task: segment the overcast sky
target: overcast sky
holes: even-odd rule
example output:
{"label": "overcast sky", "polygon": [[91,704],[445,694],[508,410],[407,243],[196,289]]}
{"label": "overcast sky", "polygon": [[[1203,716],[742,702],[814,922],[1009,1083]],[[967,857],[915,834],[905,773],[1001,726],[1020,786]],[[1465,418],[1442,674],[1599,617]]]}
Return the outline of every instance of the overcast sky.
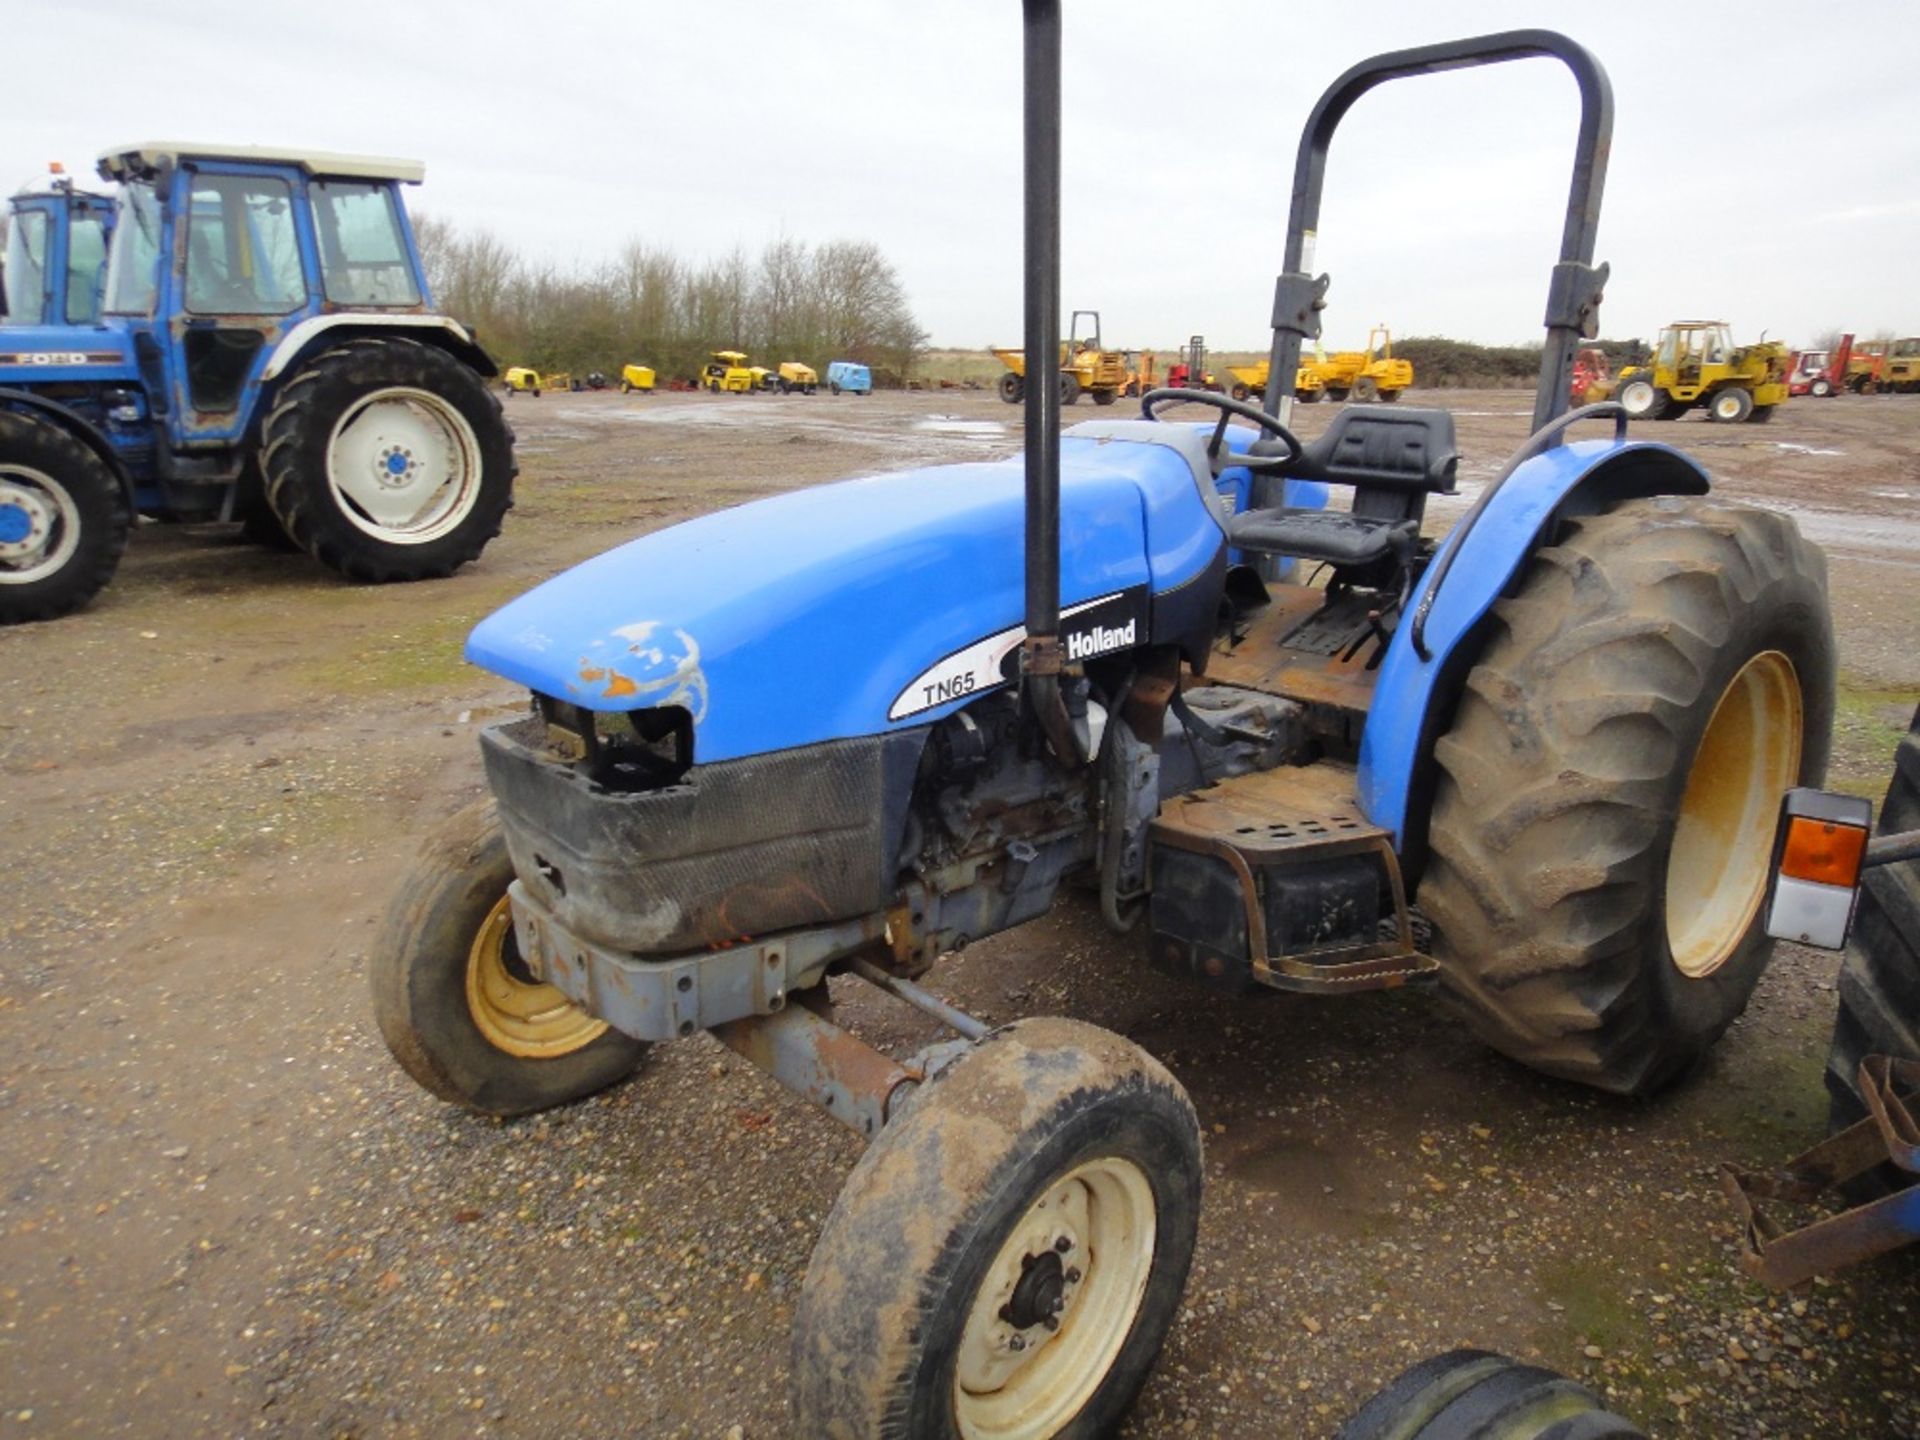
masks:
{"label": "overcast sky", "polygon": [[[0,184],[28,177],[56,157],[83,171],[106,145],[134,139],[211,139],[420,157],[428,169],[412,208],[496,233],[530,256],[587,266],[637,237],[697,258],[774,239],[872,238],[895,263],[936,345],[1016,344],[1020,327],[1019,20],[1016,0],[779,5],[353,0],[291,5],[228,0],[0,0],[9,115],[0,137]],[[1615,267],[1602,322],[1608,336],[1649,335],[1668,319],[1706,316],[1797,343],[1831,327],[1920,335],[1920,127],[1912,122],[1920,5],[1784,6],[1762,1],[1742,6],[1606,3],[1565,10],[1562,25],[1610,70],[1618,109],[1598,254]],[[1298,130],[1315,97],[1346,65],[1379,50],[1536,23],[1550,7],[1467,3],[1425,6],[1066,2],[1063,301],[1102,310],[1110,344],[1167,347],[1198,331],[1217,348],[1264,348]],[[1339,131],[1329,164],[1317,268],[1333,273],[1326,339],[1357,346],[1369,324],[1498,343],[1536,339],[1565,195],[1578,104],[1571,79],[1555,61],[1401,81],[1363,99]]]}

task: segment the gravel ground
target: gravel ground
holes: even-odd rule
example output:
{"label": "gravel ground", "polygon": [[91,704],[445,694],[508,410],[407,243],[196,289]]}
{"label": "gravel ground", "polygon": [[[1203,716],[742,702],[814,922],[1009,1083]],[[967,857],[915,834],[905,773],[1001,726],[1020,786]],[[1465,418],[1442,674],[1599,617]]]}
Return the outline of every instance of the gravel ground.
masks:
{"label": "gravel ground", "polygon": [[[520,506],[482,564],[443,584],[366,591],[341,585],[306,562],[242,548],[223,530],[142,528],[118,583],[84,616],[0,634],[11,703],[0,722],[10,906],[0,984],[0,1440],[9,1435],[783,1435],[788,1321],[811,1243],[859,1144],[705,1037],[654,1051],[631,1082],[573,1109],[509,1126],[467,1118],[418,1093],[388,1060],[369,1019],[363,964],[398,876],[434,824],[480,791],[474,728],[519,698],[458,662],[458,639],[479,615],[562,566],[681,516],[846,473],[1002,453],[1018,441],[1017,413],[977,393],[843,398],[551,396],[512,404],[525,468]],[[1739,1274],[1716,1164],[1778,1162],[1820,1135],[1835,960],[1785,948],[1746,1015],[1696,1076],[1658,1104],[1625,1105],[1536,1078],[1480,1049],[1422,996],[1221,1000],[1159,976],[1076,901],[937,967],[934,988],[989,1018],[1066,1011],[1125,1032],[1165,1059],[1193,1094],[1207,1131],[1209,1188],[1199,1258],[1179,1323],[1128,1425],[1129,1434],[1322,1435],[1405,1363],[1454,1344],[1488,1345],[1575,1373],[1659,1436],[1891,1437],[1920,1435],[1920,1254],[1899,1255],[1787,1297],[1772,1297]],[[1920,401],[1850,398],[1792,404],[1766,429],[1681,421],[1653,432],[1701,455],[1730,494],[1792,509],[1830,552],[1844,672],[1836,781],[1871,794],[1920,691],[1912,628],[1920,593]],[[1468,497],[1521,436],[1521,396],[1442,394],[1460,418]],[[907,1051],[929,1038],[920,1017],[870,993],[845,995],[850,1023],[884,1047]]]}

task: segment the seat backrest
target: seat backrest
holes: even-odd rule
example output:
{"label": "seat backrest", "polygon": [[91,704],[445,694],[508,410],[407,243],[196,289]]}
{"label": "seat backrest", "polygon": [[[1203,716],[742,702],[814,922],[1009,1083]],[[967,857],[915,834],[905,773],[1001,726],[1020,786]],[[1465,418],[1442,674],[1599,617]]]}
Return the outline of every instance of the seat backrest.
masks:
{"label": "seat backrest", "polygon": [[1446,410],[1365,405],[1344,407],[1321,436],[1304,448],[1301,460],[1286,470],[1289,479],[1309,479],[1352,486],[1359,490],[1386,490],[1418,494],[1453,493],[1458,459],[1453,418]]}

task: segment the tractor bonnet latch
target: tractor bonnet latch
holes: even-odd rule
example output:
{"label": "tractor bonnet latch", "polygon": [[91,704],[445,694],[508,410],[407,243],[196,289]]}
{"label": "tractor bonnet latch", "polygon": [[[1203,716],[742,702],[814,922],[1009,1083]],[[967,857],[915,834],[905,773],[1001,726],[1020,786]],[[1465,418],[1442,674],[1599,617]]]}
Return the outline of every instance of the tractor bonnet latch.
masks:
{"label": "tractor bonnet latch", "polygon": [[1548,330],[1572,330],[1586,340],[1598,337],[1598,316],[1611,266],[1605,262],[1596,267],[1576,261],[1561,261],[1553,267],[1545,320]]}

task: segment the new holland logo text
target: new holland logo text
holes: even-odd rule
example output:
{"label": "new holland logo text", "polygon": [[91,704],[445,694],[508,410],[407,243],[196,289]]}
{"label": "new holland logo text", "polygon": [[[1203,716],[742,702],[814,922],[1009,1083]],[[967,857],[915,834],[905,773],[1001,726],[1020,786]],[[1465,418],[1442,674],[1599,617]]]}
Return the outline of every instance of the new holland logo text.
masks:
{"label": "new holland logo text", "polygon": [[1136,621],[1130,618],[1125,626],[1116,628],[1095,625],[1090,631],[1065,636],[1067,655],[1070,661],[1082,660],[1135,644]]}

